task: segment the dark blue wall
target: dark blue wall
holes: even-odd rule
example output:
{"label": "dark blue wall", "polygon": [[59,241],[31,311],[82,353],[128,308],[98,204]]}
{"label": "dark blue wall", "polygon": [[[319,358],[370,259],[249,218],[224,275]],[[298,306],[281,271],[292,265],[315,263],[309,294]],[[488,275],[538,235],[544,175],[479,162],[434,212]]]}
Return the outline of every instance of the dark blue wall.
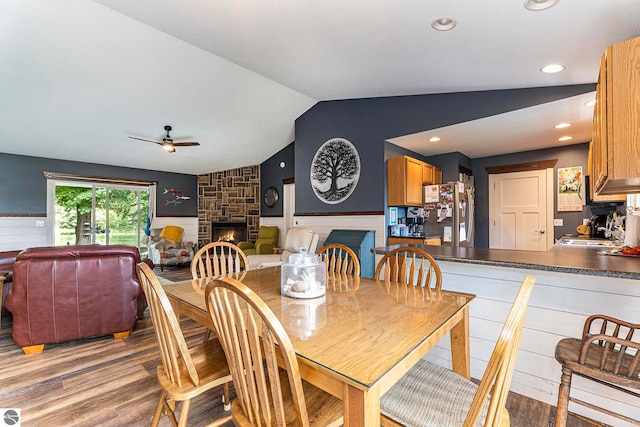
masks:
{"label": "dark blue wall", "polygon": [[[0,153],[0,214],[31,214],[46,215],[47,183],[42,171],[116,178],[122,178],[154,181],[158,181],[157,194],[157,216],[186,216],[193,217],[197,216],[197,176],[104,165]],[[192,197],[179,205],[166,204],[166,200],[171,200],[175,198],[162,192],[166,189],[175,189],[180,190],[182,195]]]}
{"label": "dark blue wall", "polygon": [[[290,179],[294,179],[295,153],[295,143],[293,142],[286,147],[261,164],[260,173],[260,183],[261,187],[260,192],[260,208],[261,216],[268,217],[281,217],[283,214],[283,180]],[[275,187],[278,191],[280,196],[279,200],[274,207],[270,208],[265,205],[263,195],[265,190],[271,186]],[[285,163],[284,169],[280,165],[281,161]]]}
{"label": "dark blue wall", "polygon": [[[381,212],[385,210],[386,188],[386,168],[385,161],[388,157],[386,140],[395,137],[477,119],[585,93],[595,90],[595,84],[581,85],[423,95],[331,101],[320,102],[298,118],[295,124],[295,150],[296,214],[371,212]],[[333,205],[326,204],[316,197],[311,187],[310,168],[314,156],[319,147],[328,140],[337,137],[344,138],[350,141],[359,152],[362,168],[358,185],[350,197],[341,203]],[[443,168],[443,180],[457,179],[458,172],[437,163],[435,158],[431,163]],[[455,154],[457,163],[469,163]],[[447,162],[454,158],[446,158]]]}

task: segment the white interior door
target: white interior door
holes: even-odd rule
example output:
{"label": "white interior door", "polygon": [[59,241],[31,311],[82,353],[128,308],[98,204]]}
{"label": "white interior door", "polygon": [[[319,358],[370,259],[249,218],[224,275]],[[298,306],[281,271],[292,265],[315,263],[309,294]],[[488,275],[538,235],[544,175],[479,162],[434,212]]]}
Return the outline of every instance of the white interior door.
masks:
{"label": "white interior door", "polygon": [[289,229],[294,226],[295,202],[295,183],[290,184],[284,184],[283,189],[284,196],[283,199],[283,206],[284,228],[285,228],[284,233],[285,237]]}
{"label": "white interior door", "polygon": [[545,170],[528,171],[489,175],[490,237],[490,248],[543,251],[548,250],[553,242],[553,228],[549,225],[549,221],[552,216],[553,200],[552,183],[553,169]]}

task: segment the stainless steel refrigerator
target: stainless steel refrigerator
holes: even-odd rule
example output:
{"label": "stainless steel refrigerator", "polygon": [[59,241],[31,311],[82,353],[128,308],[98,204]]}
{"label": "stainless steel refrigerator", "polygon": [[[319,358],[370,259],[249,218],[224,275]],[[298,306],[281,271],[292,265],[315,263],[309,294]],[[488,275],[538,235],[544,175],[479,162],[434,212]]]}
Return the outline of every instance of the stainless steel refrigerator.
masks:
{"label": "stainless steel refrigerator", "polygon": [[423,231],[426,236],[441,236],[442,245],[474,247],[474,216],[475,212],[474,199],[474,188],[471,183],[455,181],[436,185],[423,186],[423,200],[424,204],[423,215]]}

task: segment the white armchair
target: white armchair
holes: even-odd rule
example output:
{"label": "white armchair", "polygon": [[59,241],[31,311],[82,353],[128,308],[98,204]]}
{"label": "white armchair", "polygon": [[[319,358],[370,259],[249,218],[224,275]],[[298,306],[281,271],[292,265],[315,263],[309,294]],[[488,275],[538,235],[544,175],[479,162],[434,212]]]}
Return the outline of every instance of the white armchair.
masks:
{"label": "white armchair", "polygon": [[281,265],[286,262],[292,253],[298,253],[301,248],[306,248],[308,253],[315,253],[317,248],[318,240],[318,235],[310,228],[306,228],[294,227],[289,230],[285,238],[283,252],[279,254],[255,255],[247,255],[248,265],[248,270],[253,270],[259,268],[263,268]]}

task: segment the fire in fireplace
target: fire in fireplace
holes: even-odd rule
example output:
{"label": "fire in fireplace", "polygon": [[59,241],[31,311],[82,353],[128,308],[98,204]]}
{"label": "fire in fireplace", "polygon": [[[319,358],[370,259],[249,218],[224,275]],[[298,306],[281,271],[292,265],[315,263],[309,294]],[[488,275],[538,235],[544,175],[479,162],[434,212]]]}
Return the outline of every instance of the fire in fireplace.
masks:
{"label": "fire in fireplace", "polygon": [[246,241],[248,236],[247,227],[247,222],[212,222],[212,232],[211,241],[216,242],[221,241],[236,244],[242,241]]}

